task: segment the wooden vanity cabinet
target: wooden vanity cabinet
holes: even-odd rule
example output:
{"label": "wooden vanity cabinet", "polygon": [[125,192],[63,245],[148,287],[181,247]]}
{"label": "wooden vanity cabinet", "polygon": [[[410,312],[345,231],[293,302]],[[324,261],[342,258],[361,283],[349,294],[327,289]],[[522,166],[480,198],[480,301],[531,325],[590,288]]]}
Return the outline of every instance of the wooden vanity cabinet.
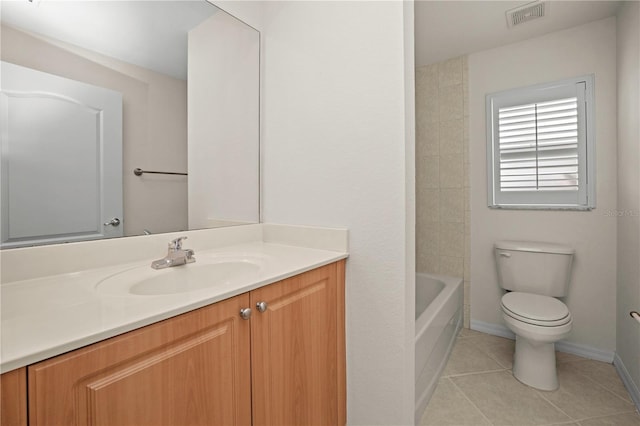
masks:
{"label": "wooden vanity cabinet", "polygon": [[344,260],[255,290],[250,293],[252,307],[258,308],[260,303],[266,303],[266,310],[253,316],[251,322],[252,352],[252,376],[253,425],[342,425],[346,423],[344,320]]}
{"label": "wooden vanity cabinet", "polygon": [[29,424],[33,426],[56,425],[150,425],[247,425],[251,424],[250,365],[250,323],[239,318],[239,310],[249,305],[249,296],[244,294],[33,365],[28,367]]}
{"label": "wooden vanity cabinet", "polygon": [[0,376],[0,426],[27,426],[27,393],[26,368],[24,367],[5,373]]}
{"label": "wooden vanity cabinet", "polygon": [[[27,367],[29,425],[269,425],[344,425],[346,421],[344,313],[344,261],[340,261],[252,291]],[[251,307],[252,312],[249,320],[241,319],[240,310]],[[3,421],[4,425],[5,400],[3,396]],[[18,380],[25,384],[24,374]]]}

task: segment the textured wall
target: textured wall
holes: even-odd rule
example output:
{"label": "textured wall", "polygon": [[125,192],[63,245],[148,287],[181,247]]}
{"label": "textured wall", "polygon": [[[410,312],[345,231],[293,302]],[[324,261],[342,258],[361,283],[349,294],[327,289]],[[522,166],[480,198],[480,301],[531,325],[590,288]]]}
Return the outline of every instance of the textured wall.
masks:
{"label": "textured wall", "polygon": [[348,425],[387,425],[413,424],[414,406],[413,390],[414,382],[412,355],[414,351],[413,284],[415,269],[409,260],[414,256],[414,247],[406,244],[413,234],[407,231],[414,209],[411,196],[407,193],[407,181],[413,179],[413,170],[407,171],[407,155],[413,163],[413,146],[407,142],[407,128],[414,129],[413,116],[406,111],[407,90],[413,91],[413,79],[406,76],[406,55],[413,55],[413,46],[409,43],[414,31],[404,23],[414,18],[403,2],[269,2],[264,3],[264,19],[263,154],[263,209],[265,222],[348,227],[350,258],[347,262],[346,299]]}
{"label": "textured wall", "polygon": [[470,252],[469,247],[470,221],[469,198],[468,113],[467,56],[416,68],[416,119],[417,123],[416,146],[416,255],[417,271],[465,278],[465,327],[469,326],[469,291],[470,279],[469,268]]}

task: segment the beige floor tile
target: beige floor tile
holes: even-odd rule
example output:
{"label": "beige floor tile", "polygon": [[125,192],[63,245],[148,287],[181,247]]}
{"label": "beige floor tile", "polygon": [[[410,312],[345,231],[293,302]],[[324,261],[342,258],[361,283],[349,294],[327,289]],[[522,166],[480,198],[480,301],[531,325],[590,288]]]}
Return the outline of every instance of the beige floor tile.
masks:
{"label": "beige floor tile", "polygon": [[588,418],[616,414],[624,412],[633,411],[634,407],[632,403],[626,402],[583,375],[575,373],[571,368],[566,368],[571,363],[561,363],[558,367],[558,375],[560,386],[558,390],[550,392],[540,392],[541,395],[574,419],[578,420]]}
{"label": "beige floor tile", "polygon": [[632,401],[626,389],[615,368],[612,364],[591,360],[584,360],[568,363],[562,367],[569,371],[573,371],[586,376],[595,381],[595,382],[609,390],[631,404]]}
{"label": "beige floor tile", "polygon": [[451,379],[458,387],[489,420],[495,425],[517,425],[521,426],[559,423],[573,420],[567,416],[541,397],[536,391],[520,383],[507,371],[452,377]]}
{"label": "beige floor tile", "polygon": [[576,355],[563,352],[556,351],[556,360],[557,364],[568,362],[583,361],[586,359]]}
{"label": "beige floor tile", "polygon": [[472,337],[475,337],[475,341],[477,342],[481,342],[482,346],[484,346],[498,343],[502,343],[506,341],[511,342],[515,342],[514,340],[498,336],[486,334],[484,333],[479,333],[479,335]]}
{"label": "beige floor tile", "polygon": [[[561,388],[553,392],[537,391],[518,382],[506,369],[510,369],[515,341],[462,328],[444,374],[449,377],[442,379],[422,419],[422,425],[485,425],[487,418],[492,424],[515,426],[534,424],[573,426],[640,426],[640,416],[635,411],[627,392],[612,364],[599,362],[560,352],[556,353]],[[492,371],[501,365],[504,371]],[[478,409],[482,412],[478,418]]]}
{"label": "beige floor tile", "polygon": [[462,328],[459,333],[458,338],[459,339],[461,339],[471,337],[477,337],[486,335],[486,334],[467,328]]}
{"label": "beige floor tile", "polygon": [[636,426],[640,425],[640,416],[635,412],[633,413],[627,413],[604,417],[586,420],[580,422],[580,426]]}
{"label": "beige floor tile", "polygon": [[465,426],[488,425],[490,424],[477,409],[464,396],[453,384],[449,379],[445,378],[440,380],[428,406],[424,413],[420,422],[420,426],[444,426],[448,425]]}
{"label": "beige floor tile", "polygon": [[504,368],[494,360],[482,352],[479,352],[477,347],[468,339],[458,339],[455,344],[448,362],[442,376],[448,376],[461,374],[478,372],[502,370]]}
{"label": "beige floor tile", "polygon": [[513,358],[515,347],[515,340],[485,334],[481,334],[481,336],[468,340],[475,344],[480,350],[499,363],[504,368],[511,369],[513,364]]}
{"label": "beige floor tile", "polygon": [[543,425],[546,426],[581,426],[580,423],[576,422],[564,422],[560,423],[555,423],[548,425]]}

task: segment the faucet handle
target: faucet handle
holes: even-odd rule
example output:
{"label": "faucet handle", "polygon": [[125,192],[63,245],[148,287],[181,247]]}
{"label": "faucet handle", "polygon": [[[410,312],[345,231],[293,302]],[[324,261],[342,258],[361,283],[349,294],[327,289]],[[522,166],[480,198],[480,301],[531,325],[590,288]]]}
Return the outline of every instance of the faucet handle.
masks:
{"label": "faucet handle", "polygon": [[181,250],[182,248],[182,241],[188,238],[186,237],[188,236],[183,236],[172,240],[169,244],[169,248],[175,250]]}

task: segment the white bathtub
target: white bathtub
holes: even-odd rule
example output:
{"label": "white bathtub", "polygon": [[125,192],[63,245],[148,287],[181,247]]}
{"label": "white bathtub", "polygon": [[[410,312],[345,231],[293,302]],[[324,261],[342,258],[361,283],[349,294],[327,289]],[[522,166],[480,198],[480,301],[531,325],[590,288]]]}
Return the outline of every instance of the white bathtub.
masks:
{"label": "white bathtub", "polygon": [[415,375],[415,421],[417,425],[431,397],[446,363],[462,323],[463,301],[463,288],[462,279],[436,275],[417,273],[416,278]]}

